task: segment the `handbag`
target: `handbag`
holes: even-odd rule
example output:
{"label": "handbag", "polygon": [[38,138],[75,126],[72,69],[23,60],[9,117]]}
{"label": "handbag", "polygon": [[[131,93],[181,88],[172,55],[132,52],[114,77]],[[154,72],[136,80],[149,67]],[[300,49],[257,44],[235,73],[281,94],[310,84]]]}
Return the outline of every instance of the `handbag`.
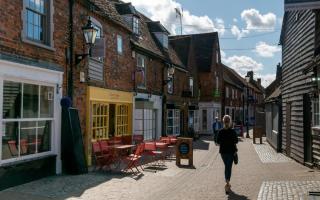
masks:
{"label": "handbag", "polygon": [[235,165],[239,164],[238,163],[238,155],[236,151],[233,155],[233,160]]}

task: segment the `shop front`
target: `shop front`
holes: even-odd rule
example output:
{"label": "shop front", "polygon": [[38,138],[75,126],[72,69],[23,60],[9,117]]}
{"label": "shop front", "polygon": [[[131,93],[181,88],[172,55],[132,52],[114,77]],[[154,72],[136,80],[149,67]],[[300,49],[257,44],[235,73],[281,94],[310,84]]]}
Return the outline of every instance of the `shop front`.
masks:
{"label": "shop front", "polygon": [[188,107],[188,127],[189,131],[190,129],[194,131],[194,133],[198,134],[199,132],[200,125],[199,114],[199,107],[196,105],[192,105]]}
{"label": "shop front", "polygon": [[200,134],[213,134],[213,131],[212,126],[215,119],[217,116],[221,121],[221,105],[220,103],[210,102],[200,102],[199,105],[200,124]]}
{"label": "shop front", "polygon": [[61,173],[60,140],[61,136],[60,132],[61,116],[60,100],[62,96],[61,86],[63,73],[61,72],[59,67],[49,69],[45,66],[37,66],[21,64],[24,62],[13,62],[0,59],[0,121],[0,170],[1,172],[0,179],[5,181],[0,181],[0,190],[4,188],[27,182],[46,176]]}
{"label": "shop front", "polygon": [[133,98],[135,99],[134,108],[133,130],[135,135],[143,135],[144,140],[150,140],[159,139],[162,134],[161,130],[162,128],[162,98],[161,96],[145,94],[143,93],[139,93]]}
{"label": "shop front", "polygon": [[88,90],[87,94],[88,100],[87,111],[87,124],[88,124],[85,136],[86,145],[85,149],[89,165],[91,165],[91,142],[99,140],[109,140],[118,139],[122,141],[122,143],[126,143],[128,144],[132,142],[132,125],[133,103],[133,94],[129,92],[118,91],[88,86]]}

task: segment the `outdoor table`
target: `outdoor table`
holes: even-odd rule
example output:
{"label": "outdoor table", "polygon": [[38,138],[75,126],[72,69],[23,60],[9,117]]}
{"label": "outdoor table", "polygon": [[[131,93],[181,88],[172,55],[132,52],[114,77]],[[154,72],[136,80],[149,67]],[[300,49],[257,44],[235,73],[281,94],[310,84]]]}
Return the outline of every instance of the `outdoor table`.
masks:
{"label": "outdoor table", "polygon": [[167,146],[167,144],[163,142],[156,142],[156,147],[162,149],[166,148]]}
{"label": "outdoor table", "polygon": [[126,156],[123,154],[127,154],[129,150],[132,150],[130,149],[134,147],[137,145],[126,145],[116,144],[114,145],[110,145],[110,149],[111,148],[114,150],[116,162],[117,162],[116,168],[119,168],[120,166],[122,157]]}

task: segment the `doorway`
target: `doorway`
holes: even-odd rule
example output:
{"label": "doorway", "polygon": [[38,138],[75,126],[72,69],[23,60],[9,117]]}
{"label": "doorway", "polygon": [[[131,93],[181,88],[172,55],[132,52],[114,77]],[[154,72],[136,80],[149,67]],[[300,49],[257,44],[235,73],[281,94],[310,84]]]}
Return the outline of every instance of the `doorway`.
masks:
{"label": "doorway", "polygon": [[311,121],[312,117],[311,101],[310,97],[308,94],[304,94],[303,97],[303,123],[304,147],[304,162],[312,163],[312,140]]}
{"label": "doorway", "polygon": [[291,148],[290,150],[291,144],[291,103],[287,102],[286,107],[286,152],[289,157],[291,153]]}

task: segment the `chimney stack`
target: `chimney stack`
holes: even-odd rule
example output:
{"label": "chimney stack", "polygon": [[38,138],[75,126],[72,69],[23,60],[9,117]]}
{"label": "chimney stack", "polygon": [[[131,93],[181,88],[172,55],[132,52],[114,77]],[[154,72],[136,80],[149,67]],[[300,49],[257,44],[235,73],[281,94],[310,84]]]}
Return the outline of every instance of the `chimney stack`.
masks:
{"label": "chimney stack", "polygon": [[281,78],[282,74],[282,68],[280,63],[278,63],[277,68],[276,75],[276,79],[281,79],[282,77]]}
{"label": "chimney stack", "polygon": [[247,73],[247,77],[248,75],[250,77],[250,81],[254,80],[253,79],[253,74],[254,76],[253,71],[248,71]]}
{"label": "chimney stack", "polygon": [[261,78],[258,78],[257,81],[258,85],[261,86]]}

